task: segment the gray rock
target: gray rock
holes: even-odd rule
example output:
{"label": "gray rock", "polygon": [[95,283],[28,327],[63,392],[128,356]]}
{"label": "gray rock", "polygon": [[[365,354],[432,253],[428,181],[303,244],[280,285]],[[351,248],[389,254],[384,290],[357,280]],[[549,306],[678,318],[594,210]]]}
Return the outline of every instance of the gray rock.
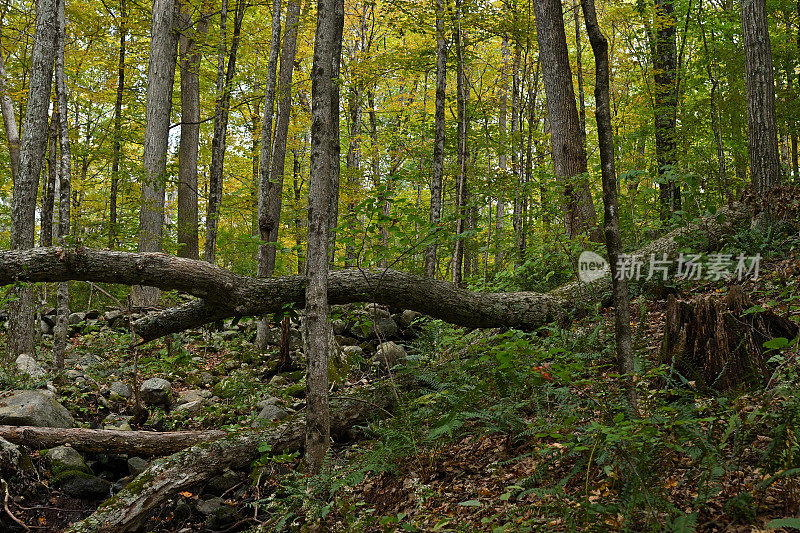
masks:
{"label": "gray rock", "polygon": [[267,406],[274,405],[281,405],[284,401],[277,397],[269,397],[265,399],[258,402],[257,406],[260,410]]}
{"label": "gray rock", "polygon": [[198,414],[202,411],[204,404],[204,400],[202,399],[192,401],[190,402],[181,404],[176,407],[173,411],[175,413],[184,413],[190,416]]}
{"label": "gray rock", "polygon": [[340,319],[332,320],[332,328],[335,335],[343,335],[344,331],[346,330],[347,326],[346,322]]}
{"label": "gray rock", "polygon": [[287,379],[283,376],[279,374],[277,374],[270,379],[269,384],[275,386],[284,386],[288,383]]}
{"label": "gray rock", "polygon": [[80,312],[74,312],[69,315],[68,320],[69,325],[76,325],[82,322],[86,319],[86,313]]}
{"label": "gray rock", "polygon": [[17,369],[22,373],[27,374],[31,379],[38,380],[45,379],[47,375],[46,371],[42,367],[33,357],[28,354],[20,354],[15,361]]}
{"label": "gray rock", "polygon": [[351,345],[342,347],[342,351],[346,358],[350,358],[360,356],[363,354],[363,349],[359,346]]}
{"label": "gray rock", "polygon": [[59,446],[48,450],[46,454],[50,463],[51,469],[55,472],[70,471],[80,471],[88,473],[89,471],[84,459],[78,451],[71,447],[67,446]]}
{"label": "gray rock", "polygon": [[5,474],[13,474],[17,469],[22,455],[18,446],[15,445],[0,437],[0,475]]}
{"label": "gray rock", "polygon": [[213,376],[210,372],[205,371],[200,374],[199,382],[200,381],[201,386],[208,386],[213,385],[215,381]]}
{"label": "gray rock", "polygon": [[220,496],[238,484],[240,480],[238,475],[230,469],[226,469],[221,475],[213,478],[207,482],[203,489],[204,493]]}
{"label": "gray rock", "polygon": [[399,324],[403,329],[407,329],[411,327],[418,318],[423,317],[421,313],[411,310],[404,310],[400,317]]}
{"label": "gray rock", "polygon": [[225,507],[224,501],[218,497],[213,497],[208,499],[198,501],[196,507],[197,511],[206,516],[215,515],[217,511],[221,508]]}
{"label": "gray rock", "polygon": [[41,320],[39,324],[39,330],[42,335],[52,335],[53,331],[53,326],[48,323],[47,321],[43,320]]}
{"label": "gray rock", "polygon": [[388,318],[382,318],[375,322],[373,330],[370,336],[371,339],[377,336],[382,339],[388,339],[397,338],[400,334],[400,329],[393,319],[386,317]]}
{"label": "gray rock", "polygon": [[379,363],[384,368],[391,368],[403,360],[404,360],[407,355],[406,350],[402,347],[393,342],[390,341],[381,343],[378,347],[372,360]]}
{"label": "gray rock", "polygon": [[145,404],[150,405],[169,405],[172,386],[170,382],[161,378],[150,378],[142,383],[140,389],[141,397]]}
{"label": "gray rock", "polygon": [[103,319],[109,326],[113,326],[114,322],[123,316],[122,311],[118,310],[111,310],[103,313]]}
{"label": "gray rock", "polygon": [[390,314],[388,310],[378,304],[371,303],[365,305],[364,309],[368,314],[371,318],[376,319],[389,318]]}
{"label": "gray rock", "polygon": [[180,405],[193,402],[211,397],[211,392],[206,390],[201,390],[193,389],[179,392],[178,397],[176,404]]}
{"label": "gray rock", "polygon": [[60,487],[63,492],[76,498],[87,499],[97,499],[110,497],[112,483],[103,479],[93,476],[75,476],[67,479],[60,483]]}
{"label": "gray rock", "polygon": [[252,425],[254,427],[275,421],[287,418],[291,413],[282,407],[272,404],[274,405],[265,405],[257,416]]}
{"label": "gray rock", "polygon": [[71,415],[61,404],[56,401],[55,396],[51,391],[38,391],[24,390],[0,394],[0,424],[19,426],[27,426],[69,428],[74,426],[74,421]]}
{"label": "gray rock", "polygon": [[133,456],[129,458],[127,462],[129,471],[132,476],[137,476],[143,472],[148,466],[148,462],[142,458]]}
{"label": "gray rock", "polygon": [[103,429],[114,429],[126,431],[131,431],[130,421],[132,418],[132,416],[128,416],[115,414],[110,414],[102,421]]}
{"label": "gray rock", "polygon": [[127,400],[131,397],[132,393],[129,386],[125,382],[115,381],[110,386],[110,391],[120,397]]}

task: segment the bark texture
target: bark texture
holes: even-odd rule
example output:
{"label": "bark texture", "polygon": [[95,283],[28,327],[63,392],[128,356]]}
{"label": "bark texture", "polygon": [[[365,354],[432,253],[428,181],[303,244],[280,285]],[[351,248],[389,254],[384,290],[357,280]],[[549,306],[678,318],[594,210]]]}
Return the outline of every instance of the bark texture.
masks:
{"label": "bark texture", "polygon": [[127,42],[127,7],[126,0],[120,0],[119,38],[117,87],[114,111],[113,148],[109,208],[109,248],[114,249],[117,244],[117,202],[120,177],[119,171],[122,154],[122,106],[125,87],[125,62]]}
{"label": "bark texture", "polygon": [[467,164],[467,93],[464,57],[464,50],[465,46],[461,24],[462,12],[461,0],[456,0],[455,7],[456,26],[454,34],[457,62],[457,155],[458,175],[456,185],[456,239],[454,245],[452,264],[452,282],[457,286],[462,286],[462,270],[464,255],[464,241],[462,234],[465,229],[467,186],[466,168]]}
{"label": "bark texture", "polygon": [[544,85],[551,131],[551,140],[555,174],[562,182],[565,207],[565,228],[570,237],[589,232],[595,241],[601,239],[591,194],[586,177],[587,165],[586,153],[583,144],[569,61],[561,0],[536,0],[534,6]]}
{"label": "bark texture", "polygon": [[742,25],[745,55],[748,135],[748,148],[752,187],[756,193],[766,193],[781,182],[781,174],[775,104],[775,89],[773,63],[765,0],[742,0]]}
{"label": "bark texture", "polygon": [[[173,84],[176,64],[177,48],[177,35],[174,30],[175,14],[175,0],[153,0],[146,101],[146,119],[143,154],[143,162],[145,174],[142,185],[141,206],[139,223],[138,252],[161,252],[164,217],[166,163],[171,110]],[[160,293],[151,287],[136,286],[133,292],[134,301],[137,306],[154,306],[158,299]]]}
{"label": "bark texture", "polygon": [[79,451],[93,453],[115,453],[148,456],[165,456],[179,451],[199,443],[212,441],[226,436],[227,432],[218,430],[169,432],[108,430],[76,428],[58,428],[23,426],[12,426],[0,425],[0,437],[16,444],[36,449],[46,449],[67,444]]}
{"label": "bark texture", "polygon": [[306,384],[307,418],[305,438],[305,459],[311,473],[320,473],[330,439],[330,412],[328,402],[328,370],[330,325],[328,319],[329,306],[328,297],[329,240],[331,235],[332,199],[338,197],[336,189],[339,179],[339,77],[344,17],[344,0],[318,0],[312,78],[311,142],[306,277],[307,281],[303,344],[307,359]]}
{"label": "bark texture", "polygon": [[10,159],[12,180],[16,181],[18,175],[20,163],[20,139],[14,110],[13,101],[8,93],[7,80],[7,75],[3,56],[0,52],[0,111],[2,111],[3,118]]}
{"label": "bark texture", "polygon": [[[11,249],[22,250],[34,247],[36,199],[40,172],[45,153],[48,134],[48,114],[55,56],[57,25],[57,9],[56,0],[38,0],[36,22],[31,62],[28,97],[20,147],[20,166],[17,178],[13,184]],[[11,292],[18,298],[9,303],[9,323],[7,353],[11,359],[22,353],[33,354],[34,347],[33,294],[29,287],[20,287]]]}

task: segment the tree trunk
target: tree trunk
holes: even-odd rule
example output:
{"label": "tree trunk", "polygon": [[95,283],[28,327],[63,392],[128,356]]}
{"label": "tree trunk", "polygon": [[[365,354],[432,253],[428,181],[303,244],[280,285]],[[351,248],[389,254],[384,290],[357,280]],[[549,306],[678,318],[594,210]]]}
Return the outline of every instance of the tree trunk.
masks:
{"label": "tree trunk", "polygon": [[508,66],[510,56],[508,36],[504,36],[501,44],[502,64],[498,125],[499,129],[498,164],[499,169],[498,184],[496,188],[497,199],[495,229],[494,263],[495,273],[503,269],[504,253],[503,235],[504,229],[505,207],[504,191],[508,178],[507,173],[508,169],[506,148],[507,140],[507,123],[508,89],[509,85]]}
{"label": "tree trunk", "polygon": [[[38,0],[35,30],[31,62],[28,97],[20,147],[20,164],[17,178],[14,182],[12,205],[12,216],[11,249],[24,250],[34,247],[36,199],[40,171],[44,157],[48,134],[48,112],[52,82],[57,29],[56,0]],[[10,295],[15,296],[9,304],[9,319],[7,343],[7,354],[12,359],[22,353],[34,354],[33,292],[31,288],[22,286],[10,291]]]}
{"label": "tree trunk", "polygon": [[667,220],[673,212],[681,208],[680,186],[674,181],[677,168],[676,135],[676,118],[677,100],[676,83],[677,69],[676,22],[674,0],[655,0],[655,28],[654,44],[651,48],[653,55],[654,89],[654,112],[656,155],[660,185],[659,195],[662,219]]}
{"label": "tree trunk", "polygon": [[[436,33],[437,37],[436,52],[436,79],[434,124],[434,140],[432,164],[432,172],[430,188],[431,200],[429,217],[432,230],[436,233],[441,216],[442,200],[442,183],[444,172],[445,114],[447,43],[444,26],[445,26],[444,18],[446,14],[445,0],[437,0],[436,7]],[[434,233],[433,240],[426,249],[425,256],[425,268],[426,276],[430,278],[435,276],[436,267],[438,234]]]}
{"label": "tree trunk", "polygon": [[[361,176],[360,168],[361,160],[361,153],[360,134],[362,110],[362,91],[360,87],[350,87],[348,102],[349,120],[349,143],[346,158],[348,191],[347,222],[349,234],[345,249],[345,269],[355,266],[357,261],[355,245],[352,241],[356,236],[357,218],[355,212],[355,197],[358,193]],[[357,47],[356,52],[361,50]]]}
{"label": "tree trunk", "polygon": [[586,151],[581,144],[580,125],[575,99],[569,62],[562,10],[560,0],[541,0],[534,2],[534,6],[543,76],[551,134],[551,141],[555,175],[562,182],[565,216],[564,222],[568,236],[574,237],[582,233],[589,232],[593,240],[599,241],[602,237],[596,221],[595,211],[586,175],[587,169]]}
{"label": "tree trunk", "polygon": [[[267,198],[267,216],[272,225],[266,239],[266,244],[259,248],[266,251],[266,264],[262,265],[262,258],[259,256],[259,277],[271,277],[274,273],[282,207],[285,162],[287,139],[290,119],[292,79],[300,12],[300,0],[290,0],[287,7],[286,30],[284,35],[277,89],[278,102],[275,133],[270,164],[271,168],[265,194]],[[268,318],[263,318],[258,324],[256,346],[264,351],[267,347]]]}
{"label": "tree trunk", "polygon": [[302,182],[300,178],[300,163],[297,148],[293,152],[293,188],[295,204],[295,216],[294,220],[295,238],[295,242],[297,258],[297,274],[302,276],[305,272],[305,263],[302,246],[302,230],[303,226],[302,219],[300,215],[300,211],[302,187]]}
{"label": "tree trunk", "polygon": [[12,99],[8,93],[7,80],[4,58],[2,54],[2,46],[0,46],[0,111],[2,112],[10,158],[12,181],[16,182],[18,176],[20,164],[20,139]]}
{"label": "tree trunk", "polygon": [[765,0],[742,0],[742,22],[745,57],[748,128],[748,148],[752,188],[758,194],[764,194],[780,183],[782,178],[778,152],[778,141],[776,120],[773,63],[766,11]]}
{"label": "tree trunk", "polygon": [[120,18],[119,29],[118,76],[114,113],[113,147],[109,209],[109,249],[117,247],[117,228],[118,218],[117,214],[118,190],[120,178],[119,173],[119,165],[122,154],[122,111],[123,95],[125,88],[125,64],[127,29],[127,9],[126,0],[120,0]]}
{"label": "tree trunk", "polygon": [[305,459],[311,473],[320,473],[330,440],[331,420],[328,402],[328,364],[331,334],[328,319],[328,273],[332,199],[338,197],[334,188],[338,183],[340,146],[339,141],[339,76],[344,16],[344,0],[318,0],[312,76],[312,103],[311,144],[306,272],[307,283],[305,293],[306,300],[303,343],[307,361],[306,384],[307,420],[305,436]]}
{"label": "tree trunk", "polygon": [[573,0],[574,25],[575,35],[576,57],[576,68],[578,91],[578,106],[581,140],[584,146],[584,151],[586,144],[586,113],[582,58],[581,28],[580,24],[579,7],[582,3],[578,0]]}
{"label": "tree trunk", "polygon": [[462,5],[461,0],[456,0],[455,9],[456,23],[455,34],[455,42],[457,58],[457,108],[458,130],[458,171],[456,201],[456,238],[454,248],[452,264],[452,283],[457,286],[462,286],[462,270],[464,241],[462,235],[464,228],[466,212],[464,212],[467,192],[466,174],[467,158],[467,115],[466,111],[467,99],[467,92],[465,76],[464,53],[464,44],[461,24],[462,12]]}
{"label": "tree trunk", "polygon": [[59,163],[57,154],[58,146],[58,105],[56,100],[53,101],[53,112],[51,116],[49,132],[47,166],[47,178],[42,186],[41,207],[40,237],[39,242],[40,246],[52,246],[53,242],[53,227],[55,192]]}
{"label": "tree trunk", "polygon": [[[263,442],[271,446],[270,453],[275,454],[300,450],[304,447],[305,433],[312,422],[301,418],[267,430],[245,430],[229,434],[227,437],[199,444],[170,456],[153,461],[147,469],[116,495],[102,504],[94,514],[67,529],[67,533],[118,533],[135,530],[147,514],[178,492],[203,483],[222,472],[226,468],[243,468],[264,453],[258,450]],[[387,412],[391,408],[394,397],[388,388],[384,386],[366,392],[362,398],[340,400],[342,407],[335,410],[330,418],[331,433],[340,434],[354,425],[376,417],[376,412]]]}
{"label": "tree trunk", "polygon": [[37,449],[45,449],[67,444],[81,452],[111,454],[115,453],[148,456],[162,456],[174,453],[199,443],[215,440],[226,436],[227,432],[219,430],[167,432],[107,430],[75,428],[58,428],[23,426],[12,426],[0,425],[0,437],[13,443]]}
{"label": "tree trunk", "polygon": [[[138,246],[138,252],[161,252],[164,217],[166,166],[173,86],[177,52],[177,35],[174,30],[175,14],[175,4],[173,0],[154,0],[153,3],[146,103],[146,120],[144,140],[143,158],[145,175],[142,190]],[[146,307],[155,306],[159,297],[159,291],[152,287],[136,286],[133,291],[134,305]]]}
{"label": "tree trunk", "polygon": [[202,53],[196,41],[205,37],[208,29],[208,22],[205,14],[201,14],[196,29],[192,27],[192,19],[195,14],[189,5],[183,4],[181,8],[180,64],[181,90],[181,131],[179,149],[179,177],[177,191],[177,228],[178,256],[193,259],[199,259],[198,213],[198,158],[200,135],[200,68]]}
{"label": "tree trunk", "polygon": [[[217,81],[217,96],[214,119],[214,131],[212,139],[212,159],[209,171],[209,195],[206,219],[206,237],[204,253],[204,259],[213,264],[216,260],[216,246],[223,188],[224,162],[233,78],[235,73],[241,29],[244,13],[247,3],[243,0],[237,0],[232,39],[224,75],[220,88],[220,71],[218,66]],[[225,24],[221,22],[222,46],[225,47]],[[224,50],[220,50],[220,66],[224,64],[225,58]],[[225,15],[224,20],[228,14],[223,11]],[[222,1],[227,5],[227,0]]]}
{"label": "tree trunk", "polygon": [[[55,69],[55,81],[58,106],[58,122],[60,153],[59,184],[59,211],[58,240],[60,245],[65,246],[70,230],[71,164],[71,155],[69,135],[67,95],[64,74],[66,28],[64,0],[57,0],[58,8],[58,32]],[[57,285],[57,309],[56,322],[53,332],[53,367],[56,372],[64,371],[64,358],[66,353],[70,311],[69,304],[69,282],[63,281]]]}
{"label": "tree trunk", "polygon": [[630,306],[626,277],[617,275],[620,254],[623,250],[620,236],[618,195],[615,168],[615,152],[611,116],[610,93],[610,71],[608,55],[608,43],[599,26],[593,0],[581,0],[587,32],[594,53],[596,68],[596,83],[595,87],[596,115],[600,153],[604,208],[604,230],[611,274],[615,315],[615,335],[617,354],[617,368],[623,379],[622,387],[625,391],[630,408],[634,413],[638,411],[634,377],[634,362],[631,338],[630,315]]}

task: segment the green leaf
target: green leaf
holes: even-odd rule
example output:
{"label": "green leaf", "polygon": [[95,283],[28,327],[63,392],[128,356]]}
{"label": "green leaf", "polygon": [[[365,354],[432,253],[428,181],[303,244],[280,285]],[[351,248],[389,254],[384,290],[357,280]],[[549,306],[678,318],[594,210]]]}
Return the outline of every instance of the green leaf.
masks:
{"label": "green leaf", "polygon": [[789,339],[782,337],[778,337],[767,341],[763,343],[763,347],[769,350],[777,350],[785,348],[789,345]]}
{"label": "green leaf", "polygon": [[459,503],[460,506],[469,507],[481,507],[482,505],[480,501],[476,500],[468,500]]}
{"label": "green leaf", "polygon": [[786,518],[776,519],[772,520],[766,524],[767,529],[783,528],[791,528],[800,530],[800,518]]}

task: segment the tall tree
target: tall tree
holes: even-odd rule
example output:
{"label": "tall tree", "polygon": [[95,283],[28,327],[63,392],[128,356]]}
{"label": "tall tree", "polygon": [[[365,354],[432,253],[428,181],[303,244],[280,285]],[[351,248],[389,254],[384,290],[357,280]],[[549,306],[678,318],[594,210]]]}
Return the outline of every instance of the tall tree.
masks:
{"label": "tall tree", "polygon": [[218,225],[222,199],[224,167],[231,96],[232,91],[241,32],[241,27],[247,2],[243,0],[237,0],[231,46],[227,53],[227,64],[224,49],[226,45],[226,32],[227,0],[223,0],[223,9],[220,28],[221,38],[221,45],[217,76],[217,95],[214,119],[214,131],[212,139],[212,157],[209,172],[209,197],[207,205],[206,226],[206,236],[204,254],[204,258],[207,262],[214,263],[216,259],[216,244],[218,232]]}
{"label": "tall tree", "polygon": [[201,13],[195,27],[193,20],[195,14],[189,5],[184,3],[181,7],[181,33],[179,41],[180,58],[181,116],[181,132],[179,148],[179,177],[177,191],[177,239],[179,256],[199,260],[198,213],[198,157],[200,133],[200,78],[199,74],[202,52],[197,41],[206,35],[208,28],[208,22],[205,14]]}
{"label": "tall tree", "polygon": [[60,162],[58,160],[58,138],[59,132],[58,103],[56,98],[53,102],[53,111],[51,116],[48,145],[47,168],[47,173],[45,181],[42,185],[41,206],[40,238],[39,240],[40,246],[52,246],[53,240],[53,222],[55,189]]}
{"label": "tall tree", "polygon": [[[2,52],[2,32],[0,31],[0,111],[2,112],[10,159],[12,180],[16,181],[19,172],[20,160],[20,140],[13,103],[8,89],[5,62]],[[0,30],[2,29],[2,24],[0,24]]]}
{"label": "tall tree", "polygon": [[555,175],[562,183],[565,208],[565,226],[568,236],[573,237],[588,231],[594,241],[601,239],[590,189],[586,178],[587,164],[586,152],[581,140],[580,125],[569,63],[563,15],[560,0],[536,0],[534,4],[542,73],[547,103]]}
{"label": "tall tree", "polygon": [[338,84],[344,17],[344,0],[318,0],[312,76],[312,96],[311,149],[306,270],[306,301],[304,331],[304,350],[308,361],[306,379],[307,414],[305,446],[307,463],[311,473],[320,473],[330,438],[330,415],[328,401],[328,362],[330,350],[330,327],[328,321],[328,308],[327,288],[329,261],[329,243],[331,198],[335,196],[333,189],[339,173],[339,88]]}
{"label": "tall tree", "polygon": [[611,114],[610,91],[610,71],[608,55],[608,43],[599,26],[593,0],[581,0],[586,28],[595,57],[596,75],[595,93],[596,108],[595,112],[600,152],[604,208],[604,231],[611,272],[615,318],[615,336],[617,352],[618,369],[624,380],[623,386],[631,409],[635,414],[637,408],[635,385],[632,379],[634,369],[631,337],[629,296],[626,277],[618,275],[618,261],[623,250],[619,228],[619,213],[618,196],[615,169],[615,154]]}
{"label": "tall tree", "polygon": [[[173,85],[176,65],[178,39],[175,30],[175,0],[153,0],[146,101],[146,118],[143,154],[144,178],[142,186],[138,247],[138,252],[161,252],[162,242],[164,216],[166,165]],[[154,306],[159,298],[159,289],[151,287],[135,286],[133,292],[134,305],[143,306]]]}
{"label": "tall tree", "polygon": [[742,0],[742,24],[745,59],[748,130],[748,148],[752,188],[758,193],[766,193],[780,183],[782,175],[778,149],[778,138],[775,105],[775,94],[773,62],[766,10],[766,0]]}
{"label": "tall tree", "polygon": [[[270,161],[270,171],[265,194],[267,201],[267,215],[272,225],[263,245],[259,248],[259,276],[270,277],[274,274],[276,259],[276,244],[278,240],[283,196],[284,174],[287,140],[291,115],[292,83],[299,19],[301,8],[299,0],[289,0],[285,25],[286,31],[283,40],[276,93],[278,98],[275,133]],[[267,320],[263,319],[258,325],[257,346],[262,349],[266,348],[267,340],[266,336]]]}
{"label": "tall tree", "polygon": [[[66,34],[65,13],[65,0],[57,0],[58,6],[58,32],[55,71],[55,81],[58,109],[57,113],[60,151],[59,186],[59,211],[58,240],[61,245],[65,244],[70,231],[71,162],[71,155],[69,134],[67,96],[64,72],[64,63]],[[64,370],[64,359],[66,352],[70,310],[69,303],[69,284],[65,280],[57,284],[57,311],[53,342],[53,353],[54,369],[59,372]]]}
{"label": "tall tree", "polygon": [[[442,189],[442,184],[444,172],[445,115],[447,44],[445,29],[445,18],[446,13],[445,0],[437,0],[436,5],[436,80],[434,122],[434,139],[432,163],[432,172],[430,188],[430,223],[432,227],[436,228],[441,217]],[[431,278],[435,277],[437,250],[437,239],[427,246],[425,254],[425,275]]]}
{"label": "tall tree", "polygon": [[457,213],[456,226],[456,238],[453,255],[452,266],[452,282],[458,286],[462,285],[462,271],[464,251],[464,240],[462,236],[465,228],[467,185],[466,169],[467,165],[467,86],[464,61],[464,42],[462,30],[462,13],[463,5],[461,0],[456,0],[455,6],[454,35],[457,59],[457,117],[458,125],[457,142],[458,174],[456,188],[456,209]]}
{"label": "tall tree", "polygon": [[651,47],[653,63],[654,89],[654,112],[656,156],[660,186],[659,195],[662,217],[667,220],[672,212],[681,209],[681,194],[679,185],[674,181],[677,162],[676,139],[677,97],[677,52],[676,29],[677,24],[674,0],[655,0],[655,26],[651,40]]}
{"label": "tall tree", "polygon": [[498,149],[499,185],[494,192],[497,196],[495,230],[495,270],[499,271],[503,268],[504,254],[503,238],[505,211],[505,201],[503,188],[506,183],[508,167],[506,146],[507,142],[507,115],[509,79],[508,70],[510,54],[509,47],[509,40],[507,36],[503,36],[501,45],[502,67],[500,86],[500,96],[498,124],[500,136],[500,141]]}
{"label": "tall tree", "polygon": [[117,85],[114,111],[113,150],[111,169],[111,180],[109,206],[109,249],[117,246],[117,227],[118,219],[117,210],[120,175],[119,168],[122,155],[122,112],[123,96],[125,88],[125,63],[128,28],[128,17],[126,0],[120,0],[120,11],[118,27],[119,35],[119,43],[117,67]]}
{"label": "tall tree", "polygon": [[[56,0],[38,0],[34,38],[31,61],[28,96],[20,146],[20,160],[19,171],[13,188],[11,246],[15,251],[34,247],[36,199],[40,171],[45,153],[48,134],[48,112],[52,83],[57,31],[57,11]],[[12,359],[22,353],[32,354],[35,348],[34,333],[33,293],[31,287],[21,286],[11,290],[13,298],[9,305],[9,322],[7,352]]]}

